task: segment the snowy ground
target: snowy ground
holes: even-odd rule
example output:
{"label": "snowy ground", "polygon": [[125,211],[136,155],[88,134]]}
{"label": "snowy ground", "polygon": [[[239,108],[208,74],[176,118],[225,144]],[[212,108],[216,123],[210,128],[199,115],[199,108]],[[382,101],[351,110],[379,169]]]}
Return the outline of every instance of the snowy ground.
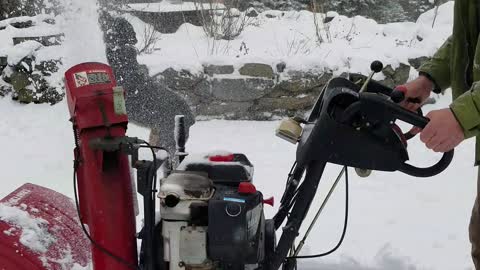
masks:
{"label": "snowy ground", "polygon": [[[476,172],[472,165],[474,142],[470,140],[461,145],[457,150],[455,159],[449,169],[439,176],[429,179],[415,179],[399,173],[387,173],[375,172],[370,178],[360,179],[351,171],[351,193],[349,229],[344,244],[337,253],[324,259],[302,263],[300,269],[338,269],[375,270],[379,269],[402,270],[432,269],[436,270],[473,269],[470,261],[467,229],[470,211],[473,203],[476,178]],[[19,105],[7,99],[0,99],[0,115],[10,115],[0,120],[0,180],[0,197],[4,196],[26,181],[46,186],[72,196],[72,157],[73,139],[66,106],[63,102],[52,107],[45,105]],[[197,123],[193,128],[188,150],[192,152],[205,152],[217,149],[243,152],[247,154],[255,166],[255,184],[267,196],[272,195],[280,199],[286,175],[294,159],[294,146],[273,136],[278,122],[209,121]],[[306,252],[318,252],[327,250],[335,244],[341,232],[344,210],[344,191],[341,183],[307,244]],[[416,140],[410,144],[412,163],[427,165],[439,157],[428,151]],[[339,170],[337,166],[329,166],[321,186],[319,196],[326,190]],[[131,125],[128,134],[147,138],[148,130]],[[445,96],[435,107],[445,106],[450,98]],[[276,208],[269,208],[266,215],[272,216]],[[315,205],[320,204],[320,197]]]}

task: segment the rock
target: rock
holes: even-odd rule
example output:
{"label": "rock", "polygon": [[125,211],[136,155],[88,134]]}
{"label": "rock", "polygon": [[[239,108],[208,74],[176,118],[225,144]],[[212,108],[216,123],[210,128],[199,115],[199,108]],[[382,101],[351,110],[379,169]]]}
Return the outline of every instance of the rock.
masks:
{"label": "rock", "polygon": [[396,85],[400,85],[405,84],[408,80],[410,73],[410,69],[412,68],[408,65],[401,63],[400,62],[400,66],[395,70],[394,76],[393,74],[393,79],[396,84]]}
{"label": "rock", "polygon": [[267,111],[272,112],[277,110],[298,111],[309,109],[312,107],[316,99],[316,96],[310,95],[301,95],[303,96],[292,97],[270,98],[263,98],[259,100],[257,105],[255,109],[259,111]]}
{"label": "rock", "polygon": [[284,72],[284,71],[286,67],[286,63],[285,62],[281,62],[277,64],[276,67],[277,72],[280,73]]}
{"label": "rock", "polygon": [[252,7],[252,8],[247,9],[246,14],[247,17],[258,17],[259,13],[257,12],[255,8]]}
{"label": "rock", "polygon": [[411,67],[402,63],[401,63],[399,67],[397,69],[393,69],[391,65],[387,65],[382,71],[386,78],[380,82],[389,87],[392,88],[398,85],[401,85],[407,82],[409,77]]}
{"label": "rock", "polygon": [[387,65],[382,71],[383,74],[387,77],[393,77],[395,73],[395,71],[391,65]]}
{"label": "rock", "polygon": [[414,68],[417,69],[419,69],[421,65],[422,65],[426,62],[430,60],[432,58],[423,56],[416,58],[408,59],[409,64]]}
{"label": "rock", "polygon": [[387,86],[392,87],[403,84],[407,82],[410,75],[410,66],[402,63],[400,63],[400,65],[397,69],[393,69],[391,65],[388,65],[382,70],[383,76],[384,74],[386,78],[381,82],[384,82]]}
{"label": "rock", "polygon": [[296,95],[309,91],[315,88],[322,88],[333,76],[330,72],[326,72],[319,74],[308,72],[307,73],[295,71],[290,71],[292,72],[288,72],[288,79],[283,80],[278,83],[274,88],[274,92],[281,91],[286,91],[292,93]]}
{"label": "rock", "polygon": [[58,34],[56,35],[43,36],[35,37],[13,37],[13,41],[14,45],[16,45],[22,43],[26,41],[30,41],[31,40],[36,41],[40,43],[44,46],[51,46],[60,45],[62,42],[64,35],[65,34]]}
{"label": "rock", "polygon": [[7,57],[5,56],[0,56],[0,72],[6,67],[8,63],[7,61]]}
{"label": "rock", "polygon": [[186,70],[177,71],[172,68],[169,68],[164,71],[158,75],[156,75],[156,79],[161,82],[165,84],[168,88],[173,89],[176,91],[191,92],[203,81],[206,79],[202,76],[197,76],[193,74]]}
{"label": "rock", "polygon": [[328,23],[332,21],[335,17],[339,16],[339,14],[338,13],[333,11],[328,11],[330,12],[327,12],[325,17],[324,19],[324,23]]}
{"label": "rock", "polygon": [[19,29],[28,28],[32,26],[33,26],[33,22],[30,20],[26,20],[28,21],[22,21],[14,22],[10,23],[10,25],[16,28],[21,28]]}
{"label": "rock", "polygon": [[215,79],[211,81],[210,87],[212,95],[216,98],[222,101],[249,101],[260,98],[269,92],[274,85],[273,80],[262,79],[256,78],[248,78],[244,79]]}
{"label": "rock", "polygon": [[271,66],[266,64],[252,63],[248,63],[241,67],[239,71],[241,75],[255,77],[273,78],[274,74],[273,70]]}
{"label": "rock", "polygon": [[253,102],[214,102],[212,103],[204,103],[197,106],[195,111],[197,116],[204,116],[208,118],[236,119],[250,119],[249,113],[249,109],[253,106]]}
{"label": "rock", "polygon": [[209,65],[204,67],[204,73],[209,74],[207,75],[212,76],[215,74],[231,74],[234,72],[234,68],[233,65]]}
{"label": "rock", "polygon": [[55,20],[56,19],[51,18],[47,18],[42,21],[48,24],[54,25],[56,23]]}

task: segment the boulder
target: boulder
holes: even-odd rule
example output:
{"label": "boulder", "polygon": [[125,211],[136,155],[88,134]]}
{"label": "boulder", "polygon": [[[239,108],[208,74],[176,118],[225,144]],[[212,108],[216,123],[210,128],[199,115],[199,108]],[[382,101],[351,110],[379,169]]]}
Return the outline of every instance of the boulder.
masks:
{"label": "boulder", "polygon": [[258,17],[259,13],[257,12],[255,8],[252,7],[250,8],[246,11],[246,16],[249,17]]}
{"label": "boulder", "polygon": [[254,110],[272,112],[280,110],[293,111],[291,112],[298,111],[307,110],[311,108],[316,100],[316,96],[310,95],[300,95],[302,96],[291,97],[269,98],[263,98],[259,100]]}
{"label": "boulder", "polygon": [[254,63],[247,63],[240,68],[239,72],[241,75],[253,77],[273,78],[274,76],[274,72],[271,66],[266,64]]}
{"label": "boulder", "polygon": [[60,45],[62,42],[64,35],[65,34],[57,34],[55,35],[42,36],[34,37],[13,37],[13,44],[15,45],[28,41],[36,41],[43,45],[44,46],[53,46]]}
{"label": "boulder", "polygon": [[285,62],[281,62],[276,65],[276,69],[278,73],[283,73],[286,68],[286,64]]}
{"label": "boulder", "polygon": [[315,88],[322,87],[332,78],[333,74],[329,72],[319,73],[307,72],[289,71],[286,78],[282,80],[276,85],[272,94],[278,93],[291,93],[287,95],[296,95],[313,90]]}
{"label": "boulder", "polygon": [[0,72],[6,67],[8,63],[7,61],[7,57],[5,56],[0,56]]}
{"label": "boulder", "polygon": [[393,69],[392,65],[387,65],[381,72],[385,75],[385,79],[381,81],[380,82],[387,86],[392,88],[398,85],[400,85],[405,84],[408,80],[411,66],[401,63],[399,67],[397,69]]}
{"label": "boulder", "polygon": [[209,74],[207,75],[212,76],[216,74],[232,74],[234,71],[234,69],[233,65],[208,65],[204,67],[204,73]]}
{"label": "boulder", "polygon": [[213,96],[217,99],[223,101],[235,101],[239,102],[246,101],[251,101],[259,98],[270,92],[274,84],[273,80],[262,79],[258,78],[241,78],[239,79],[213,79],[210,84],[210,90]]}
{"label": "boulder", "polygon": [[423,56],[421,57],[408,59],[409,64],[414,68],[417,69],[419,69],[421,65],[422,65],[426,62],[430,60],[432,58]]}
{"label": "boulder", "polygon": [[27,20],[25,21],[19,21],[10,23],[10,25],[16,28],[22,29],[24,28],[28,28],[33,26],[33,22],[31,20]]}

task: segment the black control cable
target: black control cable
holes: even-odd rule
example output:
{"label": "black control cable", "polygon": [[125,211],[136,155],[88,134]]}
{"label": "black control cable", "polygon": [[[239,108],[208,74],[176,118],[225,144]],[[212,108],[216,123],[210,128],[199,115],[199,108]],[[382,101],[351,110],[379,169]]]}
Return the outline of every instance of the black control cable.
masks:
{"label": "black control cable", "polygon": [[342,233],[340,238],[337,244],[330,250],[326,252],[314,255],[296,256],[287,257],[286,259],[310,259],[324,257],[329,255],[333,253],[338,250],[338,249],[342,244],[344,240],[346,233],[348,225],[348,221],[349,209],[348,205],[349,203],[349,183],[348,170],[346,166],[344,167],[345,173],[345,208],[344,223]]}

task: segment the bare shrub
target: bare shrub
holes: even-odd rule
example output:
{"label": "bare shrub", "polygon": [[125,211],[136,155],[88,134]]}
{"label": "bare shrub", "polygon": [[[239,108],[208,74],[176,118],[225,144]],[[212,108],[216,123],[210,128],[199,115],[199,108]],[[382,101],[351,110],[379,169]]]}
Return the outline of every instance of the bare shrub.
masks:
{"label": "bare shrub", "polygon": [[141,46],[139,50],[138,48],[138,53],[141,54],[143,53],[148,54],[152,53],[156,48],[156,45],[160,39],[160,35],[151,24],[146,23],[144,27],[143,32],[141,36]]}
{"label": "bare shrub", "polygon": [[203,28],[205,33],[216,40],[233,40],[239,36],[244,30],[248,26],[252,24],[253,18],[247,16],[244,12],[240,12],[237,8],[240,4],[242,0],[235,0],[225,3],[225,8],[220,8],[221,6],[214,0],[196,0],[195,2],[197,10],[201,19]]}

